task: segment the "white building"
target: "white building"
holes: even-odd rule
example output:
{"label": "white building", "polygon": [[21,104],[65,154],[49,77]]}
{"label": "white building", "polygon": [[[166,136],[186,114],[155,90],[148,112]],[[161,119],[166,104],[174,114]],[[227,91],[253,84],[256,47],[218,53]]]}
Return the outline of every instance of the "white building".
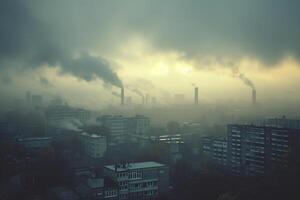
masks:
{"label": "white building", "polygon": [[130,134],[143,135],[149,130],[150,126],[150,120],[149,118],[142,115],[136,115],[135,117],[129,118],[128,117],[128,122],[129,132]]}
{"label": "white building", "polygon": [[46,115],[48,123],[58,123],[63,120],[73,119],[77,119],[83,122],[90,118],[90,112],[86,110],[83,109],[70,107],[65,105],[56,105],[54,106],[49,106],[46,111]]}
{"label": "white building", "polygon": [[117,136],[121,136],[127,133],[127,118],[125,118],[121,115],[106,115],[101,118],[100,119],[100,120],[105,127],[109,128],[110,134],[113,137]]}
{"label": "white building", "polygon": [[104,155],[107,149],[106,137],[104,136],[93,134],[82,133],[81,135],[81,139],[85,153],[90,157],[93,158],[102,158]]}

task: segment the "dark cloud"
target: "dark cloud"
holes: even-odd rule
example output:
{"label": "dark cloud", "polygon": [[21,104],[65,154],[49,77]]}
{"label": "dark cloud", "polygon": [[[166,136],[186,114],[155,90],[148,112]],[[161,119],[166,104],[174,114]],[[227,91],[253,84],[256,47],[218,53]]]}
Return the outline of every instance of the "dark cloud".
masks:
{"label": "dark cloud", "polygon": [[185,1],[179,0],[167,1],[160,4],[161,8],[155,7],[149,7],[145,14],[151,16],[152,11],[158,11],[153,18],[149,17],[149,23],[145,23],[149,27],[144,33],[154,40],[157,46],[164,48],[170,48],[177,49],[184,52],[189,56],[195,56],[197,55],[208,56],[240,58],[244,56],[252,56],[257,58],[269,65],[273,64],[287,55],[292,55],[299,59],[300,55],[300,44],[298,37],[300,34],[300,27],[298,24],[300,20],[300,13],[297,11],[300,6],[300,2],[296,0],[289,0],[285,1],[277,0],[253,0],[249,1],[231,0],[226,1],[210,0],[189,0]]}
{"label": "dark cloud", "polygon": [[100,78],[105,82],[110,84],[121,88],[122,87],[122,83],[115,72],[112,70],[110,64],[105,60],[101,58],[97,57],[93,57],[87,54],[84,54],[77,58],[65,61],[62,63],[63,69],[62,73],[66,73],[71,74],[81,79],[88,81],[90,81],[96,78]]}
{"label": "dark cloud", "polygon": [[117,47],[133,33],[141,35],[150,40],[156,48],[178,50],[193,58],[199,56],[229,57],[235,60],[244,56],[252,56],[264,62],[270,66],[288,54],[300,58],[300,44],[299,40],[300,30],[299,22],[300,18],[300,0],[253,0],[249,1],[241,0],[229,0],[225,1],[213,0],[154,0],[104,1],[92,0],[88,1],[74,0],[54,0],[50,1],[18,0],[2,0],[0,8],[0,62],[1,68],[20,66],[34,68],[45,64],[51,66],[60,66],[63,74],[67,73],[88,81],[98,77],[105,82],[120,87],[122,84],[109,62],[102,58],[86,55],[79,52],[100,52],[104,54],[108,54]]}
{"label": "dark cloud", "polygon": [[[16,67],[27,68],[36,68],[46,64],[50,67],[59,66],[62,74],[71,74],[81,79],[88,81],[98,78],[109,84],[119,87],[121,87],[122,83],[118,76],[113,70],[109,62],[104,59],[86,54],[79,53],[79,58],[74,58],[74,55],[86,50],[84,43],[78,42],[78,32],[72,33],[73,29],[66,30],[65,28],[61,28],[61,23],[69,27],[68,20],[58,13],[61,17],[57,23],[52,22],[55,14],[54,10],[49,9],[47,14],[43,15],[42,12],[47,3],[43,3],[39,2],[35,5],[32,1],[12,0],[1,1],[0,12],[0,44],[0,68],[4,69]],[[53,6],[59,6],[58,2],[53,1]],[[83,31],[93,31],[91,30],[80,30]],[[52,12],[52,16],[47,15]],[[83,34],[85,40],[86,35]],[[66,16],[68,11],[66,10]]]}

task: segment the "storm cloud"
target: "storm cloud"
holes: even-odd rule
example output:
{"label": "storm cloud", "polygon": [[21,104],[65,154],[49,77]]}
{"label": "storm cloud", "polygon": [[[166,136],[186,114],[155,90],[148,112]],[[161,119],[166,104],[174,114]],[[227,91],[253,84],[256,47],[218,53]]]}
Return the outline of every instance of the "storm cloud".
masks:
{"label": "storm cloud", "polygon": [[[119,77],[113,70],[110,62],[105,59],[98,56],[92,56],[85,52],[90,49],[86,49],[84,44],[77,41],[76,34],[68,31],[60,28],[60,22],[53,24],[50,16],[37,15],[43,10],[35,7],[34,1],[8,0],[1,1],[0,20],[1,25],[0,32],[0,66],[2,70],[9,68],[19,68],[23,69],[30,68],[38,68],[45,65],[49,67],[60,67],[60,74],[70,74],[80,79],[90,81],[99,78],[106,83],[122,88],[122,83]],[[68,26],[67,21],[62,17],[60,20]]]}
{"label": "storm cloud", "polygon": [[[300,44],[299,40],[300,30],[300,14],[298,10],[300,2],[296,0],[253,0],[249,1],[243,0],[229,0],[225,1],[213,0],[135,0],[121,1],[93,0],[85,1],[77,0],[29,1],[15,0],[2,0],[0,8],[0,61],[1,69],[8,68],[37,68],[44,65],[51,67],[59,67],[62,74],[70,74],[81,79],[89,81],[99,78],[105,82],[121,88],[122,83],[110,61],[104,55],[108,55],[130,36],[137,34],[142,36],[151,42],[155,48],[162,50],[175,50],[181,52],[190,57],[203,57],[207,56],[226,57],[233,59],[239,59],[246,56],[254,57],[270,66],[279,61],[285,56],[294,56],[297,60],[300,56]],[[96,57],[92,52],[97,52]]]}

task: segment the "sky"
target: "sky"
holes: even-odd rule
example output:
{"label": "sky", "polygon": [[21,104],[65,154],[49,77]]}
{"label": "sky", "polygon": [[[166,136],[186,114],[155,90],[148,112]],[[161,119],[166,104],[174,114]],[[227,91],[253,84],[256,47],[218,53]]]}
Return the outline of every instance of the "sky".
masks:
{"label": "sky", "polygon": [[188,103],[193,101],[193,86],[198,86],[200,99],[206,102],[213,102],[225,100],[234,100],[249,101],[252,87],[256,89],[258,101],[264,103],[275,100],[286,103],[300,100],[299,88],[300,84],[300,39],[300,14],[298,10],[300,4],[299,0],[145,0],[38,0],[1,0],[0,8],[0,90],[2,94],[10,96],[23,96],[27,90],[47,96],[62,96],[74,105],[99,108],[99,106],[119,104],[119,87],[125,87],[126,96],[132,96],[134,101],[139,103],[141,99],[140,95],[146,93],[159,99],[165,99],[180,93],[184,94]]}

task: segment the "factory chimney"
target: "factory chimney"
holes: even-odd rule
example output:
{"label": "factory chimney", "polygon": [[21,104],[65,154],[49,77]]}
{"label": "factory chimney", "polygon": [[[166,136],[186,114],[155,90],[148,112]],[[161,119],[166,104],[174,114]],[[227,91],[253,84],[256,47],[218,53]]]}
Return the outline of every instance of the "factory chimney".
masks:
{"label": "factory chimney", "polygon": [[254,89],[252,89],[252,102],[254,106],[256,103],[256,90]]}
{"label": "factory chimney", "polygon": [[194,104],[197,105],[198,105],[198,87],[195,87],[194,92]]}
{"label": "factory chimney", "polygon": [[121,90],[121,105],[124,106],[124,87],[122,87]]}

